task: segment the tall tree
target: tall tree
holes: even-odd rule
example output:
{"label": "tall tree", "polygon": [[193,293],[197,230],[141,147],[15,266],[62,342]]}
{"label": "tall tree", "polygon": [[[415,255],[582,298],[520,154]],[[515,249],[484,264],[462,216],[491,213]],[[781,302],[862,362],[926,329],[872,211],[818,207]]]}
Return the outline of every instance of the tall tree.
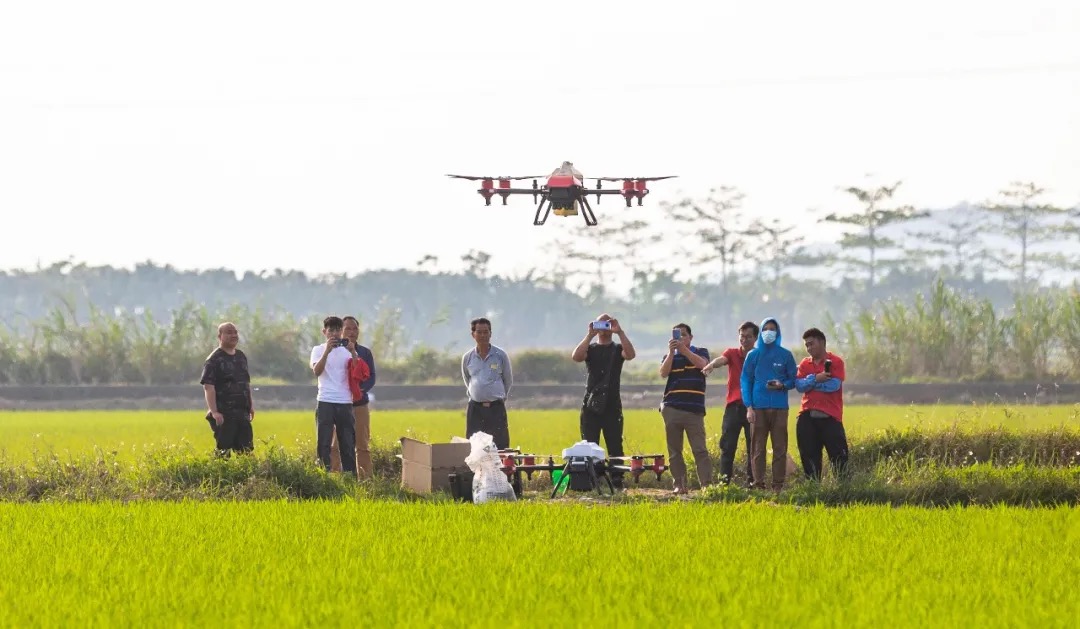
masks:
{"label": "tall tree", "polygon": [[491,258],[491,254],[473,249],[461,257],[462,261],[466,264],[466,274],[483,279],[487,274],[487,266]]}
{"label": "tall tree", "polygon": [[987,225],[991,230],[1009,240],[1019,248],[1019,253],[1008,252],[1002,256],[1001,267],[1015,274],[1019,288],[1024,289],[1036,271],[1047,268],[1065,268],[1068,264],[1067,258],[1059,254],[1036,253],[1031,250],[1038,244],[1059,241],[1064,233],[1063,226],[1057,219],[1065,218],[1069,210],[1037,201],[1046,191],[1033,183],[1013,181],[999,193],[1000,201],[984,203],[981,209],[997,220]]}
{"label": "tall tree", "polygon": [[643,245],[648,238],[648,222],[635,217],[632,210],[620,212],[616,210],[599,217],[597,226],[578,228],[571,238],[556,239],[554,251],[565,268],[570,262],[574,267],[568,273],[585,279],[584,286],[596,297],[603,298],[607,293],[609,280],[614,279],[614,271],[621,266],[630,270],[631,274],[644,262],[640,254]]}
{"label": "tall tree", "polygon": [[777,284],[789,268],[796,266],[809,266],[820,264],[824,257],[810,254],[803,245],[805,237],[792,235],[796,225],[784,225],[778,218],[767,222],[757,218],[747,230],[746,235],[759,239],[750,249],[748,255],[757,262],[760,268],[768,269],[771,274],[771,280]]}
{"label": "tall tree", "polygon": [[967,206],[961,206],[943,211],[943,218],[934,222],[936,228],[909,233],[919,244],[911,248],[912,257],[921,257],[936,267],[957,278],[968,278],[994,262],[995,258],[981,240],[981,236],[984,231],[984,225],[977,214],[977,210]]}
{"label": "tall tree", "polygon": [[693,263],[704,264],[719,260],[721,287],[727,292],[730,277],[736,264],[747,245],[746,228],[741,211],[744,194],[734,187],[723,186],[710,189],[708,196],[703,200],[685,199],[674,203],[667,202],[660,204],[674,220],[693,225],[692,233],[704,247],[690,259]]}
{"label": "tall tree", "polygon": [[902,182],[898,181],[893,185],[867,189],[851,186],[844,191],[855,197],[863,206],[861,210],[847,214],[830,213],[821,221],[855,226],[857,230],[845,232],[839,243],[842,250],[865,249],[869,255],[867,260],[845,255],[842,260],[851,266],[865,268],[868,273],[869,287],[875,285],[879,268],[892,261],[879,259],[882,251],[897,248],[897,243],[882,234],[882,230],[889,225],[901,223],[929,215],[927,211],[919,211],[909,205],[890,208],[882,206],[891,199]]}

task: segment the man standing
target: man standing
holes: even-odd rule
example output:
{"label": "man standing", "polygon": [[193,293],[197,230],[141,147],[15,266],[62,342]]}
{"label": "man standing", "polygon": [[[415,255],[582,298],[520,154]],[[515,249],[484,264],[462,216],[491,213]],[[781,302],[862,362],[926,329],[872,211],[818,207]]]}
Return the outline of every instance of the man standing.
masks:
{"label": "man standing", "polygon": [[239,336],[236,326],[229,321],[219,325],[217,336],[220,344],[205,360],[200,381],[203,387],[208,410],[206,417],[214,434],[217,454],[229,457],[231,451],[248,452],[253,451],[253,432],[251,424],[254,417],[254,412],[247,358],[243,351],[237,348]]}
{"label": "man standing", "polygon": [[[605,313],[589,324],[587,334],[572,352],[572,361],[585,363],[587,372],[586,391],[580,416],[580,433],[583,440],[598,444],[602,431],[604,438],[604,443],[608,456],[623,456],[623,419],[620,388],[621,374],[623,362],[635,359],[636,351],[618,321]],[[614,471],[611,476],[612,482],[617,488],[621,488],[623,473]],[[616,334],[622,343],[614,343],[613,338]],[[596,337],[597,343],[590,343]]]}
{"label": "man standing", "polygon": [[691,326],[680,322],[673,329],[673,337],[669,342],[669,350],[660,367],[660,376],[667,378],[661,410],[665,425],[666,440],[675,494],[688,494],[687,469],[683,454],[683,438],[684,432],[692,450],[700,484],[703,488],[712,482],[712,465],[707,446],[704,420],[706,415],[705,394],[706,382],[702,369],[710,363],[708,349],[692,346]]}
{"label": "man standing", "polygon": [[741,391],[743,401],[748,408],[747,418],[751,426],[752,465],[754,485],[759,488],[766,488],[765,469],[767,442],[771,437],[773,455],[773,477],[772,488],[776,491],[782,489],[786,474],[788,438],[787,430],[789,405],[787,392],[795,386],[797,367],[792,353],[781,345],[782,339],[777,319],[767,318],[761,323],[761,332],[753,350],[746,357],[741,376]]}
{"label": "man standing", "polygon": [[843,406],[842,384],[845,378],[845,366],[842,358],[828,351],[826,338],[823,332],[815,327],[804,331],[803,337],[808,355],[798,366],[796,389],[803,393],[801,408],[797,421],[796,431],[797,443],[805,474],[808,479],[820,480],[822,473],[822,447],[827,452],[834,474],[842,478],[848,458],[848,447],[845,429],[842,422]]}
{"label": "man standing", "polygon": [[354,344],[342,338],[343,320],[335,315],[324,318],[323,331],[326,342],[311,348],[310,361],[313,372],[318,379],[316,419],[318,457],[326,470],[330,471],[331,461],[330,456],[331,444],[336,430],[342,470],[351,475],[356,475],[355,436],[355,421],[352,406],[353,399],[348,380],[348,367],[350,358],[356,357]]}
{"label": "man standing", "polygon": [[466,416],[466,438],[477,432],[484,432],[491,435],[497,448],[507,450],[510,446],[507,413],[505,403],[513,382],[511,361],[504,350],[491,344],[491,322],[485,318],[475,318],[470,323],[472,336],[476,345],[462,356],[461,370],[469,399]]}
{"label": "man standing", "polygon": [[[368,378],[358,383],[360,395],[353,395],[352,407],[355,423],[356,476],[360,479],[373,476],[373,466],[370,449],[370,426],[369,393],[376,381],[375,363],[370,349],[358,343],[359,335],[359,320],[352,316],[345,316],[343,320],[342,338],[350,342],[345,348],[351,351],[351,361],[362,360],[367,368]],[[332,438],[330,451],[331,463],[331,471],[342,471],[336,427]],[[350,374],[353,372],[350,362]]]}
{"label": "man standing", "polygon": [[751,427],[747,419],[748,410],[742,399],[741,388],[741,374],[746,355],[755,346],[759,333],[759,325],[746,320],[739,328],[739,346],[726,349],[721,356],[711,362],[702,371],[707,377],[717,366],[727,366],[727,395],[720,440],[720,482],[725,485],[729,484],[733,476],[734,461],[739,441],[740,432],[744,434],[746,447],[747,465],[747,483],[753,485],[751,438]]}

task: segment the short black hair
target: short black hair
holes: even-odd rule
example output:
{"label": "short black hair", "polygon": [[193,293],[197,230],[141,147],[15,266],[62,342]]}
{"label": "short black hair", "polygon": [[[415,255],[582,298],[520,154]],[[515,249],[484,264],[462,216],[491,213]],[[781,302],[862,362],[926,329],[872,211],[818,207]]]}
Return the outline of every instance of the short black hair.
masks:
{"label": "short black hair", "polygon": [[359,320],[355,317],[351,315],[348,315],[341,318],[343,323],[347,321],[352,321],[358,325],[359,327]]}
{"label": "short black hair", "polygon": [[827,342],[825,334],[818,328],[813,327],[806,330],[803,334],[802,339],[806,340],[810,338],[816,338],[820,340],[824,344],[828,343]]}
{"label": "short black hair", "polygon": [[481,317],[471,320],[470,325],[471,331],[475,331],[477,326],[481,324],[486,324],[490,330],[492,326],[490,321],[487,318]]}
{"label": "short black hair", "polygon": [[326,317],[323,321],[323,329],[339,329],[343,327],[343,320],[339,317],[334,315]]}
{"label": "short black hair", "polygon": [[672,328],[681,328],[685,330],[686,334],[692,336],[692,332],[690,327],[688,324],[682,323],[678,323]]}
{"label": "short black hair", "polygon": [[759,326],[755,323],[751,321],[745,321],[738,329],[740,332],[747,329],[752,330],[755,337],[759,336],[760,332]]}

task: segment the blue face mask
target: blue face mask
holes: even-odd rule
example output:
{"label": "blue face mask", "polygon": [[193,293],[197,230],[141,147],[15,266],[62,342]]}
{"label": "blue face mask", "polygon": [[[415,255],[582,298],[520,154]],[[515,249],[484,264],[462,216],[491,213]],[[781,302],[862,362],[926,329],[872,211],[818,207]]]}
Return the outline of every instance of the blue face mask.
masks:
{"label": "blue face mask", "polygon": [[773,330],[766,330],[761,333],[762,340],[766,344],[772,344],[776,339],[777,335],[777,331]]}

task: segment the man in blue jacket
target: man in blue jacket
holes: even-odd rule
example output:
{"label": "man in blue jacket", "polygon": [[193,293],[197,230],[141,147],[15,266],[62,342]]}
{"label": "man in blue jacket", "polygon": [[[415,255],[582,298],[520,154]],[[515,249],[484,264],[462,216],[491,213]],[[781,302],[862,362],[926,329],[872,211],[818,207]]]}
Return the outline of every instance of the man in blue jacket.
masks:
{"label": "man in blue jacket", "polygon": [[777,320],[773,318],[767,318],[762,321],[760,334],[753,349],[747,354],[741,376],[741,390],[743,402],[748,409],[747,419],[751,426],[752,467],[754,487],[766,488],[765,471],[767,440],[771,438],[773,454],[773,474],[772,487],[776,492],[782,488],[785,480],[787,461],[788,431],[787,426],[789,410],[788,391],[796,387],[797,366],[792,353],[782,346],[782,338]]}

